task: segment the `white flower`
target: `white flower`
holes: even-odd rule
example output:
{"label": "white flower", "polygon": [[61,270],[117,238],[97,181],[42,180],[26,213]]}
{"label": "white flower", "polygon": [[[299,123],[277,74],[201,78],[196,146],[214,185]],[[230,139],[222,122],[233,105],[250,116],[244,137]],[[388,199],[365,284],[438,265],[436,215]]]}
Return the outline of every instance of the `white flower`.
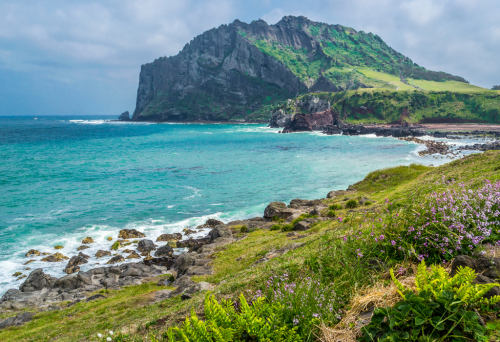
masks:
{"label": "white flower", "polygon": [[109,335],[113,335],[113,331],[109,331]]}
{"label": "white flower", "polygon": [[110,342],[111,341],[113,340],[109,337],[107,337],[106,341]]}
{"label": "white flower", "polygon": [[102,334],[100,333],[98,333],[97,336],[98,338],[102,338]]}

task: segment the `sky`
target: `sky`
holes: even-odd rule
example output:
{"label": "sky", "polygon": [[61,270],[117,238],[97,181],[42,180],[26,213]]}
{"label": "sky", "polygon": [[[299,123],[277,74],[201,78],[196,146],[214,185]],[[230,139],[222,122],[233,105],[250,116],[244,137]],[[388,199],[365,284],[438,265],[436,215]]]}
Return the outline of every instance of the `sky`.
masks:
{"label": "sky", "polygon": [[118,115],[125,111],[134,112],[140,66],[162,56],[176,55],[192,38],[212,28],[231,23],[236,19],[246,22],[261,19],[272,25],[286,15],[303,15],[314,21],[345,25],[355,29],[378,34],[387,44],[427,69],[443,71],[463,77],[473,84],[488,88],[500,83],[500,0],[317,0],[313,1],[279,0],[210,0],[204,1],[182,0],[109,0],[105,1],[85,0],[33,0],[29,1],[1,0],[0,5],[0,115]]}

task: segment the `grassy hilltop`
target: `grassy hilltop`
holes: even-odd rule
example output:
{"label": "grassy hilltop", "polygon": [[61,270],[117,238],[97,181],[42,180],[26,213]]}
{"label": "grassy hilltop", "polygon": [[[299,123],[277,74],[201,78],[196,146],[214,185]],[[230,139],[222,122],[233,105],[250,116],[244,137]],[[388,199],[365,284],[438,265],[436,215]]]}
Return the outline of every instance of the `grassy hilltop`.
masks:
{"label": "grassy hilltop", "polygon": [[[434,264],[449,267],[451,261],[459,255],[498,255],[500,235],[498,220],[500,175],[500,152],[471,155],[436,168],[418,165],[404,166],[372,172],[362,181],[352,186],[350,191],[323,201],[328,207],[323,214],[328,220],[313,224],[308,230],[299,232],[300,236],[289,234],[290,224],[277,219],[272,229],[250,229],[240,226],[231,227],[235,236],[245,238],[221,248],[210,256],[215,271],[213,275],[194,277],[194,281],[205,281],[218,285],[213,292],[217,301],[229,300],[228,306],[218,309],[220,313],[231,309],[242,293],[249,302],[261,297],[259,304],[272,311],[271,307],[280,308],[274,323],[294,332],[289,341],[335,340],[340,330],[346,341],[353,341],[356,333],[360,334],[357,321],[362,312],[372,307],[391,307],[398,301],[412,305],[425,297],[425,303],[435,303],[415,310],[427,310],[424,318],[416,318],[412,312],[399,316],[396,306],[388,311],[375,311],[374,322],[385,314],[401,321],[397,324],[407,330],[398,332],[398,328],[386,328],[400,340],[406,332],[435,334],[444,341],[452,341],[444,335],[451,329],[455,341],[469,341],[484,336],[483,341],[498,341],[500,324],[486,302],[464,298],[463,293],[475,294],[479,289],[467,285],[475,276],[461,274],[454,279],[466,289],[461,294],[446,282],[447,275],[436,268],[436,272],[427,274],[435,281],[426,285],[421,268],[416,267],[423,258],[428,266]],[[200,319],[211,320],[214,302],[204,313],[205,292],[183,302],[179,296],[152,304],[155,292],[166,287],[156,286],[157,279],[151,279],[151,283],[127,287],[121,290],[101,290],[108,298],[88,303],[84,302],[56,311],[38,313],[33,321],[21,327],[15,327],[0,331],[0,341],[98,341],[96,334],[114,330],[113,341],[168,341],[168,326],[182,326],[185,319],[193,309]],[[454,215],[453,206],[464,206],[462,188],[473,198],[467,202],[474,209],[464,216]],[[414,296],[407,292],[397,293],[390,274],[392,268],[400,286],[413,288]],[[441,298],[441,292],[424,292],[423,287],[429,290],[446,289],[444,295],[463,299],[443,307],[448,297]],[[236,323],[213,322],[205,333],[212,334],[216,326],[236,329]],[[448,321],[439,323],[436,311],[452,314]],[[376,331],[382,337],[384,324],[376,324],[365,331]],[[265,323],[256,314],[253,319],[255,330]],[[191,319],[191,329],[202,329],[203,323]],[[295,247],[283,255],[278,252],[288,245]],[[486,327],[480,324],[477,314],[484,315]],[[460,312],[464,318],[454,319],[453,312]],[[414,276],[418,271],[420,283],[415,284]],[[264,256],[269,261],[257,264]],[[237,315],[244,306],[229,315]],[[480,233],[477,227],[486,227]],[[216,341],[208,338],[199,341]]]}

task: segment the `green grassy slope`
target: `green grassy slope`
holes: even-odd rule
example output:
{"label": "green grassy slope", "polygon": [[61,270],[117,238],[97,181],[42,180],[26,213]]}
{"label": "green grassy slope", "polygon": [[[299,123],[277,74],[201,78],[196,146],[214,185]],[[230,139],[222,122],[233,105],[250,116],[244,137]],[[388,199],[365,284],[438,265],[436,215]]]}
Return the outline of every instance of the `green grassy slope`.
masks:
{"label": "green grassy slope", "polygon": [[[196,281],[204,280],[217,285],[215,292],[217,298],[235,299],[242,293],[251,298],[259,290],[264,290],[271,276],[286,275],[289,280],[299,284],[306,279],[317,281],[317,288],[334,290],[337,309],[341,309],[342,315],[347,310],[353,297],[365,290],[374,286],[388,285],[387,271],[391,266],[404,269],[411,274],[415,261],[412,256],[404,260],[380,257],[384,262],[381,270],[368,267],[369,256],[358,257],[359,250],[367,251],[372,247],[363,239],[350,239],[344,243],[345,237],[373,232],[381,234],[371,223],[386,218],[386,201],[404,215],[405,206],[410,202],[423,200],[431,190],[442,191],[445,187],[440,181],[454,179],[456,184],[463,182],[470,188],[478,188],[487,179],[493,182],[500,179],[500,151],[490,152],[474,155],[434,168],[415,165],[399,167],[372,172],[362,181],[352,186],[358,192],[324,201],[327,205],[337,204],[336,216],[343,218],[323,222],[304,232],[299,232],[304,236],[299,240],[293,240],[285,232],[260,229],[244,233],[234,230],[235,236],[247,238],[221,248],[211,257],[215,273],[209,276],[195,277]],[[96,334],[114,330],[115,341],[150,341],[150,336],[155,336],[160,341],[166,341],[164,333],[168,326],[180,324],[192,308],[200,314],[205,293],[200,293],[185,301],[175,297],[159,303],[152,304],[153,293],[161,289],[154,282],[137,286],[131,286],[119,291],[102,291],[108,298],[88,303],[81,302],[71,307],[56,311],[38,313],[33,321],[21,327],[13,327],[0,331],[0,341],[98,341]],[[302,247],[255,266],[251,266],[268,252],[294,243],[303,243]],[[357,200],[368,196],[371,204],[353,209],[345,209],[347,199]],[[305,298],[301,297],[296,301],[307,309],[324,302],[324,300],[302,304]],[[316,328],[322,320],[306,326],[318,333]],[[332,326],[339,320],[334,317],[332,321],[323,321],[328,326]],[[491,341],[496,341],[495,331],[490,331]],[[1,314],[2,319],[10,314]]]}

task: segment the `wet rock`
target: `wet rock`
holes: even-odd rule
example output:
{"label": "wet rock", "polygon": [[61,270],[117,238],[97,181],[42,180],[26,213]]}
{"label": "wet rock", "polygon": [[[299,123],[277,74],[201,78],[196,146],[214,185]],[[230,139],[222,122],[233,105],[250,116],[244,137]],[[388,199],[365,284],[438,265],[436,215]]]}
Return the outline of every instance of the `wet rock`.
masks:
{"label": "wet rock", "polygon": [[30,312],[25,312],[17,315],[13,317],[7,318],[7,319],[0,322],[0,329],[4,329],[8,327],[15,326],[20,326],[32,320],[34,316],[34,313]]}
{"label": "wet rock", "polygon": [[141,259],[141,257],[137,252],[133,251],[125,258],[128,259]]}
{"label": "wet rock", "polygon": [[147,236],[146,235],[134,229],[122,229],[124,230],[120,230],[118,238],[129,239],[139,238],[143,238]]}
{"label": "wet rock", "polygon": [[106,256],[111,256],[111,252],[109,251],[102,250],[98,250],[95,255],[96,258],[100,258]]}
{"label": "wet rock", "polygon": [[88,255],[86,259],[85,257],[86,255],[80,252],[80,255],[71,257],[71,258],[68,263],[64,270],[65,273],[70,274],[75,273],[80,271],[80,269],[79,265],[81,265],[87,263]]}
{"label": "wet rock", "polygon": [[81,243],[84,244],[89,244],[94,243],[94,241],[92,237],[87,237],[83,239]]}
{"label": "wet rock", "polygon": [[264,218],[268,219],[272,219],[274,217],[285,219],[286,219],[290,216],[296,211],[293,209],[288,208],[285,203],[281,202],[271,202],[265,209],[264,214]]}
{"label": "wet rock", "polygon": [[53,248],[57,250],[65,248],[61,245],[57,245]]}
{"label": "wet rock", "polygon": [[148,253],[155,250],[156,248],[153,241],[151,240],[141,240],[138,244],[137,248],[140,252],[144,253]]}
{"label": "wet rock", "polygon": [[69,258],[60,253],[55,253],[53,254],[48,256],[42,259],[41,260],[41,261],[48,262],[58,262],[69,259]]}
{"label": "wet rock", "polygon": [[32,249],[25,254],[26,257],[33,256],[40,256],[40,252],[37,250]]}
{"label": "wet rock", "polygon": [[182,238],[182,234],[178,233],[173,233],[175,234],[163,234],[158,237],[156,241],[157,242],[163,241],[166,242],[176,242],[181,240]]}
{"label": "wet rock", "polygon": [[105,264],[113,264],[125,261],[124,257],[122,255],[118,255],[113,257]]}
{"label": "wet rock", "polygon": [[190,234],[195,234],[196,232],[195,230],[187,229],[183,229],[184,234],[187,236],[192,235]]}
{"label": "wet rock", "polygon": [[159,248],[158,248],[154,254],[155,257],[162,257],[166,256],[168,257],[172,256],[173,252],[173,251],[172,247],[168,246],[163,246]]}
{"label": "wet rock", "polygon": [[89,246],[82,245],[81,247],[80,245],[77,249],[77,251],[85,250],[86,249],[91,248]]}

